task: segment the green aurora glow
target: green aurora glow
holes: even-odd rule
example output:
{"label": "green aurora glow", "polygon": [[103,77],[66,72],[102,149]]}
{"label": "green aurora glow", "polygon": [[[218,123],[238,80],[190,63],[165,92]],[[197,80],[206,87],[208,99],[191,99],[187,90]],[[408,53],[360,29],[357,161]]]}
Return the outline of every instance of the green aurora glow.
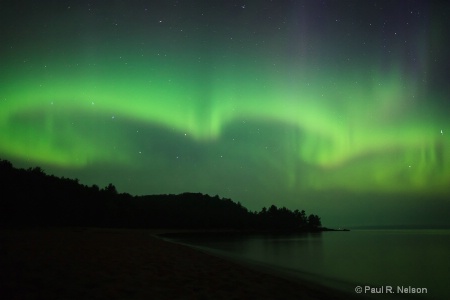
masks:
{"label": "green aurora glow", "polygon": [[[406,46],[392,42],[390,56],[385,60],[378,51],[350,47],[347,51],[329,31],[298,26],[279,34],[264,27],[259,35],[244,39],[247,33],[239,31],[239,20],[224,38],[193,34],[195,24],[184,23],[188,38],[179,37],[179,32],[168,35],[157,27],[165,24],[154,19],[124,26],[128,19],[118,25],[143,30],[132,34],[94,27],[84,34],[68,25],[67,31],[74,30],[80,37],[74,41],[63,33],[60,45],[49,28],[45,40],[31,39],[16,43],[12,37],[3,49],[0,103],[0,153],[2,157],[57,169],[82,170],[95,165],[115,165],[127,174],[147,172],[148,180],[157,180],[157,172],[167,172],[172,175],[161,175],[161,181],[174,176],[179,182],[174,185],[174,191],[142,188],[130,191],[127,183],[115,182],[120,189],[132,193],[180,192],[184,190],[207,190],[243,198],[242,194],[234,194],[238,179],[246,178],[249,187],[263,186],[274,196],[280,188],[295,193],[330,190],[385,193],[449,195],[450,169],[450,118],[442,105],[442,91],[438,91],[422,77],[430,70],[426,38],[398,29],[416,56],[414,68],[401,58]],[[370,35],[363,40],[373,46],[382,39]],[[78,12],[72,17],[83,20],[84,14]],[[181,19],[196,12],[181,13]],[[289,17],[293,23],[301,15]],[[328,57],[334,51],[340,51],[333,58]],[[36,29],[37,37],[45,34]],[[35,43],[43,45],[32,50]],[[424,26],[422,20],[415,27]],[[50,21],[58,24],[60,18]],[[262,35],[265,42],[259,45]]]}

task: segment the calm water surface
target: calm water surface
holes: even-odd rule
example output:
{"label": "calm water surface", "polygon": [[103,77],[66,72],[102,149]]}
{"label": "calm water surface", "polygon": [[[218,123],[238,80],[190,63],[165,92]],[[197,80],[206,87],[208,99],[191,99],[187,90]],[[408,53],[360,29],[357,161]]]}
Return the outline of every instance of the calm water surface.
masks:
{"label": "calm water surface", "polygon": [[269,235],[233,236],[218,236],[179,238],[178,241],[203,248],[224,255],[273,268],[291,273],[300,278],[305,278],[343,289],[352,292],[357,285],[377,288],[389,286],[393,286],[393,291],[397,292],[397,286],[405,287],[426,288],[428,294],[390,295],[386,294],[385,290],[380,294],[365,294],[375,299],[450,299],[450,230],[356,230],[348,232],[327,232],[289,236]]}

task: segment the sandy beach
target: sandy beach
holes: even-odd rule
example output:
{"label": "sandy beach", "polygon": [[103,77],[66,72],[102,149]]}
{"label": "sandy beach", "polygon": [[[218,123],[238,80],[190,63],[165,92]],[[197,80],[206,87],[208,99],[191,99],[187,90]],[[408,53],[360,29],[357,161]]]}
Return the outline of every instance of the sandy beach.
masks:
{"label": "sandy beach", "polygon": [[0,293],[4,299],[179,299],[348,299],[348,296],[333,290],[283,278],[261,271],[181,245],[165,241],[154,236],[156,231],[143,230],[101,229],[18,229],[0,230]]}

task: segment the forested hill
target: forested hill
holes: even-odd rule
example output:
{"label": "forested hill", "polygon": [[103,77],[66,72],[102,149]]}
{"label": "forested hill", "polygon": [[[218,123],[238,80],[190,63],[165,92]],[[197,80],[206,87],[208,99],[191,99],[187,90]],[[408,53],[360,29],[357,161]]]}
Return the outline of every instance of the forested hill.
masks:
{"label": "forested hill", "polygon": [[125,193],[118,193],[113,183],[101,189],[96,185],[88,186],[80,184],[77,179],[60,178],[52,175],[48,175],[39,167],[24,169],[15,168],[8,160],[0,160],[0,178],[1,182],[0,203],[0,227],[63,226],[142,228],[225,229],[271,231],[315,231],[321,229],[321,221],[317,215],[306,215],[305,211],[291,210],[273,205],[266,210],[265,206],[260,212],[251,212],[240,204],[228,199],[197,193],[185,193],[177,195],[161,195],[135,196]]}

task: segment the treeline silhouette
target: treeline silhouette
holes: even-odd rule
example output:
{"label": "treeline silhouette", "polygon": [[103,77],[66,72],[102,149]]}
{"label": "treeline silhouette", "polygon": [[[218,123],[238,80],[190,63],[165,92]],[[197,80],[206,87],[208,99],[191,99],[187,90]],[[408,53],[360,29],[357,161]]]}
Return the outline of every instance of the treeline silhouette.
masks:
{"label": "treeline silhouette", "polygon": [[101,189],[97,185],[87,186],[79,183],[78,179],[60,178],[53,175],[48,175],[39,167],[24,169],[15,168],[8,160],[0,160],[0,178],[1,182],[0,203],[0,227],[59,226],[105,227],[122,228],[168,228],[201,229],[225,229],[271,231],[316,231],[322,229],[320,217],[312,214],[307,216],[304,210],[296,210],[292,211],[284,207],[280,208],[273,205],[258,212],[252,212],[240,204],[229,199],[198,193],[185,193],[177,195],[161,195],[133,196],[127,193],[118,193],[114,185],[110,184]]}

